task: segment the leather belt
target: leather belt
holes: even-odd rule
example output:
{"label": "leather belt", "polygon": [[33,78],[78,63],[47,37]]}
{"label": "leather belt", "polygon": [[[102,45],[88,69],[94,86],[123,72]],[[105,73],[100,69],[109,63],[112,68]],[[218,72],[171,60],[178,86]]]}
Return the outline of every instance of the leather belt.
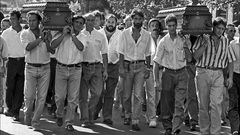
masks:
{"label": "leather belt", "polygon": [[131,61],[125,60],[123,61],[129,64],[136,64],[143,63],[144,62],[145,64],[145,60],[141,60]]}
{"label": "leather belt", "polygon": [[48,63],[44,64],[36,63],[26,63],[29,65],[35,67],[40,67],[50,64]]}
{"label": "leather belt", "polygon": [[23,60],[26,58],[24,57],[19,57],[13,58],[15,57],[11,57],[7,58],[10,60],[14,60],[18,61]]}
{"label": "leather belt", "polygon": [[203,67],[197,66],[197,68],[201,68],[211,70],[222,70],[223,68],[210,67]]}
{"label": "leather belt", "polygon": [[83,62],[81,63],[87,66],[92,65],[94,65],[101,64],[101,62],[91,62],[93,63],[87,62]]}
{"label": "leather belt", "polygon": [[58,62],[57,63],[57,64],[65,67],[81,67],[81,63],[73,64],[65,64]]}
{"label": "leather belt", "polygon": [[165,70],[173,72],[180,72],[186,69],[187,68],[183,67],[179,69],[171,69],[164,67]]}

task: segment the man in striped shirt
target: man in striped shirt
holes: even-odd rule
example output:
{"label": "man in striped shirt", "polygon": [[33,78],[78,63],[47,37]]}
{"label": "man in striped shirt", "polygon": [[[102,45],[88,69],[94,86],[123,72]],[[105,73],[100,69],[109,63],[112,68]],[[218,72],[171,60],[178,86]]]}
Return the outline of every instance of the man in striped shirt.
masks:
{"label": "man in striped shirt", "polygon": [[[233,66],[232,62],[236,59],[232,48],[228,47],[228,40],[222,35],[226,27],[226,22],[222,17],[217,17],[213,22],[213,31],[211,35],[200,36],[195,43],[193,47],[193,55],[196,60],[196,85],[197,93],[199,101],[199,118],[200,130],[201,134],[206,135],[212,134],[216,135],[220,135],[221,125],[221,104],[223,100],[223,93],[224,81],[228,89],[232,86],[233,82],[232,80],[233,76]],[[223,73],[223,69],[228,66],[229,70],[229,78],[224,80]]]}

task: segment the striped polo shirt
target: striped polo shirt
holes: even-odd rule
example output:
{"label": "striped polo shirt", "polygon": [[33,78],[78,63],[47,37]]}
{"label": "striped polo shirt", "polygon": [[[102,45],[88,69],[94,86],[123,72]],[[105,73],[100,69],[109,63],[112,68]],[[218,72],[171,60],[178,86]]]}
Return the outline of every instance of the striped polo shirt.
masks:
{"label": "striped polo shirt", "polygon": [[[235,61],[236,59],[234,52],[231,46],[228,46],[228,41],[226,37],[222,36],[221,35],[219,44],[220,43],[218,48],[215,47],[214,42],[211,35],[206,35],[206,36],[208,40],[208,45],[206,49],[203,53],[203,54],[200,58],[196,60],[196,66],[206,68],[204,67],[217,68],[223,68],[227,67],[228,63],[231,62]],[[203,36],[199,36],[195,43],[193,47],[193,52],[194,52],[200,48],[201,44],[203,41]]]}

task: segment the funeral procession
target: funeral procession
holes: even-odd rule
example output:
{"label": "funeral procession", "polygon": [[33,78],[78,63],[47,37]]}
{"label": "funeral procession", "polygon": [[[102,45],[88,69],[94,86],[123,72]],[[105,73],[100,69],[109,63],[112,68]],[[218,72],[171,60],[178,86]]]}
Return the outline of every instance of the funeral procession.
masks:
{"label": "funeral procession", "polygon": [[0,135],[240,135],[240,0],[0,0],[0,131]]}

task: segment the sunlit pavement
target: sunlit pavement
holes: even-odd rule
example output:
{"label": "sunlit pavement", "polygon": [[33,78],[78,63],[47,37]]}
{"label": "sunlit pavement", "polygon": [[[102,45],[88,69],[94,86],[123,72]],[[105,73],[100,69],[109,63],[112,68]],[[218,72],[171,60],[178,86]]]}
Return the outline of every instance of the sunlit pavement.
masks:
{"label": "sunlit pavement", "polygon": [[[64,124],[61,128],[56,125],[56,119],[53,118],[47,114],[47,111],[44,111],[43,115],[41,119],[41,123],[39,127],[40,129],[39,131],[35,131],[30,127],[23,124],[23,113],[21,112],[20,118],[20,122],[15,122],[9,117],[4,116],[6,115],[0,115],[0,121],[1,119],[0,128],[1,130],[0,135],[96,135],[149,135],[163,135],[164,131],[161,123],[159,123],[157,128],[149,128],[147,124],[146,125],[143,116],[140,125],[141,131],[132,131],[130,126],[123,125],[123,120],[120,116],[120,112],[118,109],[114,109],[113,114],[114,118],[113,119],[114,122],[113,126],[109,126],[101,123],[102,119],[97,119],[93,127],[89,128],[84,128],[80,126],[81,124],[78,115],[76,115],[74,125],[75,131],[71,132],[66,131],[64,127]],[[199,135],[199,132],[190,132],[188,127],[184,126],[183,125],[181,135]],[[222,134],[225,135],[230,135],[230,127],[226,126],[222,126]]]}

